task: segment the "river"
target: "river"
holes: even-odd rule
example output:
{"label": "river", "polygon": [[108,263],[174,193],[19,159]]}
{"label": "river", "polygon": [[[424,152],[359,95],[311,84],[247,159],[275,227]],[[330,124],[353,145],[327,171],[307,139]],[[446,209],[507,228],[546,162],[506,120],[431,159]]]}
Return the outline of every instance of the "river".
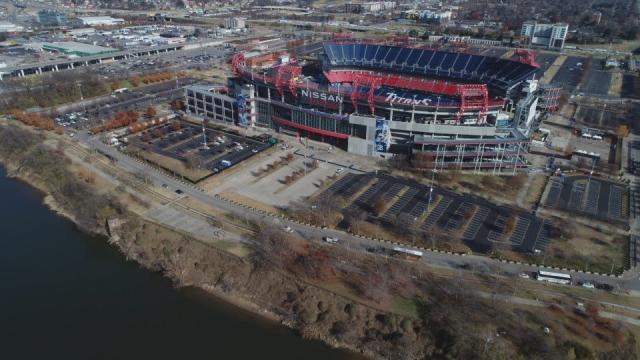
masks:
{"label": "river", "polygon": [[102,239],[94,238],[77,231],[73,224],[49,211],[42,203],[42,195],[25,184],[5,177],[5,171],[0,166],[0,357],[4,359],[264,359],[354,359],[353,354],[332,349],[320,342],[304,340],[288,329],[232,306],[196,289],[175,289],[169,281],[159,274],[142,269],[135,262],[127,262],[121,254]]}

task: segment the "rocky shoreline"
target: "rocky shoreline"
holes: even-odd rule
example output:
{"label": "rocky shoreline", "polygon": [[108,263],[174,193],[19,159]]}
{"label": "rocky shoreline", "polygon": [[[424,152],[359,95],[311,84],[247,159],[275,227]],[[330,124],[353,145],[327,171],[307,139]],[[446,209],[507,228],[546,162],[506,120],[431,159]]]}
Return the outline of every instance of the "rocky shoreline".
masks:
{"label": "rocky shoreline", "polygon": [[[187,277],[169,270],[170,266],[164,266],[167,259],[156,257],[140,249],[135,250],[130,246],[134,240],[125,233],[119,232],[115,241],[110,235],[106,226],[87,227],[80,222],[70,209],[66,209],[49,191],[45,183],[36,180],[35,176],[17,171],[18,165],[0,158],[0,164],[5,166],[7,170],[7,177],[23,182],[42,194],[43,198],[43,203],[48,209],[56,214],[65,218],[74,223],[78,230],[93,236],[100,236],[116,247],[129,259],[152,271],[159,271],[172,280],[177,287],[192,286],[201,289],[215,297],[246,311],[251,312],[263,318],[298,331],[302,330],[297,322],[279,311],[274,311],[273,306],[261,301],[259,295],[249,293],[245,290],[251,287],[244,287],[243,291],[238,291],[224,282],[224,286],[206,281],[195,282]],[[306,338],[320,340],[335,348],[347,349],[354,352],[354,358],[360,357],[356,354],[365,354],[369,357],[376,358],[375,354],[370,353],[351,344],[340,342],[328,334],[316,331],[301,333]],[[197,247],[204,246],[199,242],[180,235],[184,246],[193,245]],[[209,248],[219,256],[234,259],[235,256],[221,252],[221,250]],[[154,226],[138,217],[131,222],[145,226]],[[216,272],[231,277],[223,266]],[[290,282],[288,278],[279,280],[280,285],[284,282]],[[291,283],[291,287],[309,286]],[[146,238],[147,241],[152,242],[157,239]],[[132,213],[127,216],[137,216]],[[323,292],[319,288],[315,291]],[[129,228],[127,232],[133,230]]]}
{"label": "rocky shoreline", "polygon": [[[119,186],[95,184],[78,176],[84,159],[73,164],[65,154],[62,138],[20,126],[4,126],[0,122],[0,162],[6,165],[8,175],[28,184],[43,193],[43,203],[53,211],[75,223],[79,230],[102,238],[117,247],[125,257],[152,271],[160,272],[178,285],[199,288],[227,302],[294,329],[304,338],[320,340],[336,348],[346,349],[373,359],[523,359],[570,358],[566,354],[580,354],[576,358],[636,359],[637,353],[635,336],[619,324],[603,319],[596,312],[577,314],[552,306],[533,309],[504,302],[499,304],[480,297],[470,289],[478,285],[474,279],[439,277],[426,270],[397,259],[386,259],[341,248],[318,245],[286,234],[280,229],[256,224],[255,238],[248,255],[240,257],[132,213],[133,205],[125,206],[131,199]],[[508,291],[510,283],[487,277],[493,287],[504,286]],[[542,335],[541,325],[552,329],[554,336]],[[486,342],[487,334],[496,335],[491,344]]]}

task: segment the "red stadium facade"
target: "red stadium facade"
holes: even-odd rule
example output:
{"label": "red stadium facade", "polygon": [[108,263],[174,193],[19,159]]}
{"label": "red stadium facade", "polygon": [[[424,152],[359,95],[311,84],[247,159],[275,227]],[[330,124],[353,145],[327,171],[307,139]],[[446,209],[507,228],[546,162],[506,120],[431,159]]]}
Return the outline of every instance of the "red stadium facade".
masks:
{"label": "red stadium facade", "polygon": [[[526,166],[523,157],[528,148],[527,132],[533,118],[537,101],[533,76],[537,69],[533,56],[526,52],[518,53],[518,61],[461,53],[394,45],[355,42],[348,38],[339,38],[323,45],[315,58],[296,59],[283,52],[249,57],[240,52],[234,56],[232,65],[237,77],[230,80],[230,89],[249,98],[252,103],[249,126],[269,127],[287,133],[296,133],[334,144],[351,152],[373,156],[397,153],[425,152],[432,155],[435,165],[443,168],[503,170]],[[194,94],[187,93],[188,111],[209,119],[206,99],[201,102]]]}

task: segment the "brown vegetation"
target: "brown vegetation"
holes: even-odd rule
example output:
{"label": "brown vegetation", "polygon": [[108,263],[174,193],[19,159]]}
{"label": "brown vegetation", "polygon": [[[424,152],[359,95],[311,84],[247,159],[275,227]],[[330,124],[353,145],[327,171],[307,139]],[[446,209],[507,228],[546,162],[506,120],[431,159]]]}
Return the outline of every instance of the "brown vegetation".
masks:
{"label": "brown vegetation", "polygon": [[100,125],[96,126],[89,131],[93,134],[96,134],[101,132],[108,131],[122,127],[130,125],[138,121],[138,116],[137,112],[130,110],[130,111],[118,113],[114,118]]}
{"label": "brown vegetation", "polygon": [[26,125],[35,127],[41,129],[51,131],[55,129],[54,121],[50,118],[36,113],[20,111],[13,111],[11,114],[19,121]]}
{"label": "brown vegetation", "polygon": [[17,126],[0,126],[0,157],[15,175],[28,177],[31,183],[42,184],[43,189],[53,197],[57,203],[73,216],[79,227],[92,232],[101,227],[107,217],[124,211],[112,196],[98,193],[91,188],[88,180],[92,177],[88,173],[84,179],[70,171],[67,166],[70,162],[61,151],[54,151],[42,143],[42,138],[28,130]]}
{"label": "brown vegetation", "polygon": [[157,112],[154,107],[150,106],[145,110],[145,115],[150,118],[152,118],[156,116]]}
{"label": "brown vegetation", "polygon": [[0,98],[0,112],[9,112],[13,110],[23,110],[36,107],[47,108],[79,100],[82,94],[84,99],[106,94],[110,91],[110,86],[99,76],[87,69],[72,71],[65,71],[42,74],[37,77],[6,79],[3,83],[7,91]]}

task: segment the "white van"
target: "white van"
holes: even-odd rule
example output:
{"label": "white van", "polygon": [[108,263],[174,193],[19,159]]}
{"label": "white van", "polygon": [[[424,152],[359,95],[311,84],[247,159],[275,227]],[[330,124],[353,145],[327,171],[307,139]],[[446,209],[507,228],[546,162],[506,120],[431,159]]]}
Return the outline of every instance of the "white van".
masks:
{"label": "white van", "polygon": [[338,238],[334,237],[325,236],[324,238],[323,236],[323,240],[328,243],[335,244],[339,243],[340,240]]}

